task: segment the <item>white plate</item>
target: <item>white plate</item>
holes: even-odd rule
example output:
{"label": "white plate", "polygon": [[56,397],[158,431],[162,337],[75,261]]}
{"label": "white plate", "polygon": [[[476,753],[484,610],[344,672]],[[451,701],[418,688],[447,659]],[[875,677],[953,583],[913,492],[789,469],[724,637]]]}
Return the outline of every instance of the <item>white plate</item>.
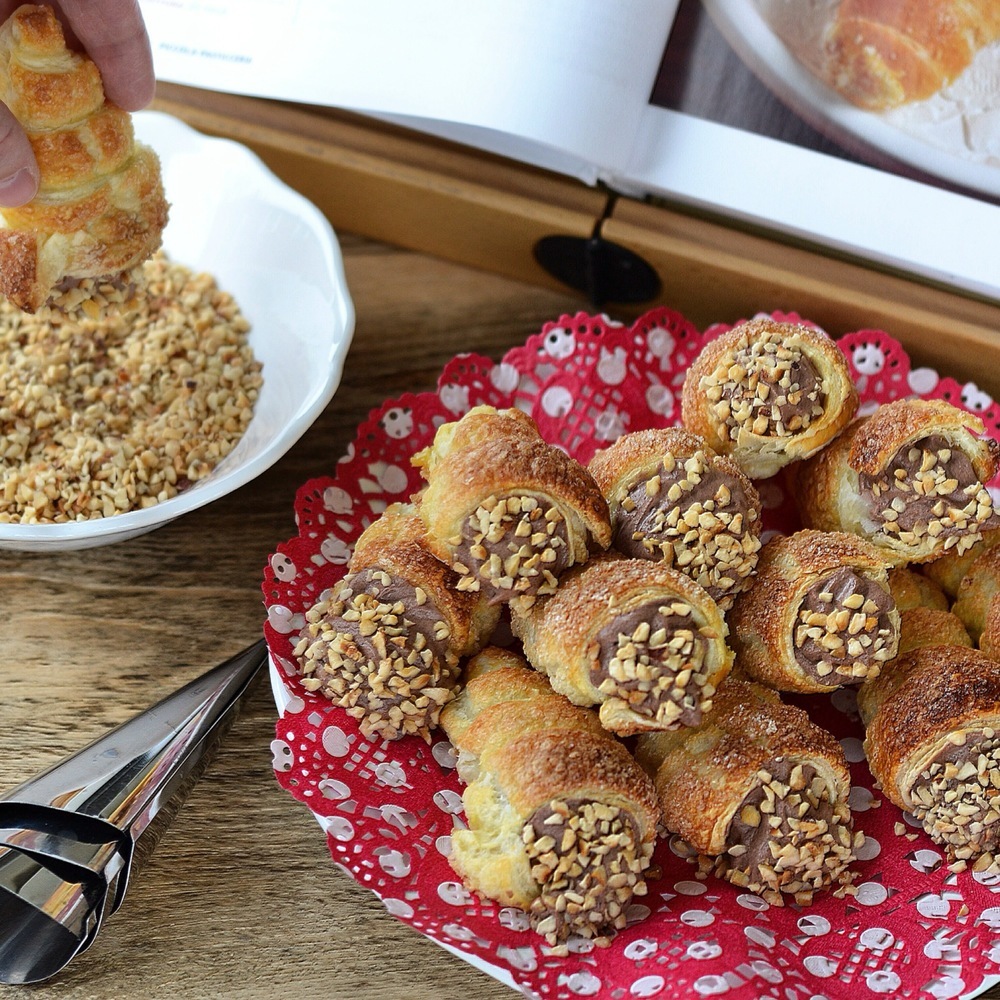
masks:
{"label": "white plate", "polygon": [[965,73],[934,97],[879,114],[858,108],[830,89],[791,54],[761,10],[773,11],[773,16],[808,16],[829,7],[829,0],[703,0],[704,6],[732,48],[769,89],[813,127],[851,151],[889,166],[894,162],[982,194],[1000,198],[1000,90],[997,83],[1000,60],[1000,43],[982,50]]}
{"label": "white plate", "polygon": [[249,342],[262,367],[263,385],[247,432],[230,454],[205,478],[177,496],[149,508],[91,520],[57,524],[0,524],[0,549],[43,551],[79,549],[112,543],[142,534],[215,500],[252,481],[286,453],[328,404],[338,385],[354,326],[354,309],[347,289],[339,247],[329,222],[316,207],[277,178],[250,149],[236,143],[202,135],[175,118],[155,111],[134,115],[136,136],[159,153],[171,216],[162,241],[169,258],[194,270],[211,272],[221,288],[232,293],[251,326]]}

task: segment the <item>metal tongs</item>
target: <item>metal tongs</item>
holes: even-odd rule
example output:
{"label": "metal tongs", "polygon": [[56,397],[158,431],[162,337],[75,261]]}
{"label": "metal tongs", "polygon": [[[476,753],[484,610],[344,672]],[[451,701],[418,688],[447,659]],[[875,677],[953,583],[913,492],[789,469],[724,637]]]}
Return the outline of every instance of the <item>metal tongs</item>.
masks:
{"label": "metal tongs", "polygon": [[144,712],[0,798],[0,984],[36,983],[54,976],[93,941],[105,918],[120,907],[134,862],[147,856],[171,811],[163,807],[178,800],[194,781],[267,657],[263,639],[193,681]]}

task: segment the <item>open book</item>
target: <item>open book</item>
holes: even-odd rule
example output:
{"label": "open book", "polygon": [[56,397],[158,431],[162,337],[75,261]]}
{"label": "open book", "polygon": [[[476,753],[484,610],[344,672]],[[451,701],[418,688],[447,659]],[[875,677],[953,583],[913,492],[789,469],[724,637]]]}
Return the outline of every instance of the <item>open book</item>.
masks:
{"label": "open book", "polygon": [[[1000,164],[987,141],[978,161],[936,150],[907,121],[856,107],[812,73],[807,60],[792,52],[771,9],[784,0],[613,0],[487,0],[473,4],[450,0],[364,0],[141,0],[159,79],[197,87],[359,111],[637,196],[656,195],[1000,301]],[[769,101],[776,114],[823,130],[809,148],[728,119],[751,96],[759,107]],[[744,58],[722,63],[700,63],[697,48],[724,38]],[[1000,93],[989,110],[1000,132]],[[819,8],[824,0],[799,6]]]}

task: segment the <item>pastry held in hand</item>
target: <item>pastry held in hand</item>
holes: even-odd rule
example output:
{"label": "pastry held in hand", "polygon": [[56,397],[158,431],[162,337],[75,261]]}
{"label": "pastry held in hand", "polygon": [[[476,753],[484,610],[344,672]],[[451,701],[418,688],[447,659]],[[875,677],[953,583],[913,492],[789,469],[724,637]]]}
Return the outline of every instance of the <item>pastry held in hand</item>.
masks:
{"label": "pastry held in hand", "polygon": [[604,943],[626,924],[626,909],[634,896],[646,893],[644,877],[654,847],[659,811],[652,783],[621,743],[603,729],[593,714],[552,691],[545,679],[516,656],[489,648],[468,663],[464,690],[442,713],[442,726],[458,752],[459,775],[468,783],[462,797],[469,828],[452,831],[450,862],[468,886],[503,905],[518,906],[529,913],[533,927],[555,946],[574,933]]}
{"label": "pastry held in hand", "polygon": [[421,520],[408,505],[393,504],[358,538],[346,575],[306,613],[306,623],[295,649],[306,689],[319,692],[356,718],[365,736],[393,739],[416,734],[428,740],[443,707],[457,692],[461,657],[477,651],[496,625],[499,613],[476,594],[457,591],[455,575],[426,549]]}
{"label": "pastry held in hand", "polygon": [[668,729],[697,724],[711,705],[715,690],[731,669],[732,654],[725,641],[727,628],[720,609],[705,590],[685,575],[662,564],[605,553],[564,575],[555,594],[539,600],[528,609],[512,608],[511,623],[531,664],[548,675],[554,689],[581,706],[599,705],[599,717],[604,726],[622,737],[649,729]]}
{"label": "pastry held in hand", "polygon": [[630,557],[662,561],[684,573],[703,586],[724,611],[730,607],[736,594],[748,586],[757,562],[762,524],[760,498],[753,484],[730,456],[717,455],[700,437],[679,427],[643,430],[626,434],[594,456],[588,467],[608,500],[613,530],[612,547]]}
{"label": "pastry held in hand", "polygon": [[831,86],[853,103],[868,110],[883,111],[908,102],[928,99],[966,70],[980,49],[1000,38],[1000,7],[995,0],[912,0],[908,2],[887,2],[883,0],[841,0],[824,39],[825,60],[824,77]]}
{"label": "pastry held in hand", "polygon": [[978,417],[940,400],[900,399],[879,407],[872,416],[856,421],[828,447],[796,470],[794,488],[803,523],[812,528],[853,532],[873,541],[897,565],[926,562],[954,549],[960,553],[974,545],[986,530],[997,526],[992,499],[985,485],[995,476],[1000,444],[982,436],[985,427]]}
{"label": "pastry held in hand", "polygon": [[803,710],[783,703],[777,694],[756,684],[730,679],[720,688],[712,710],[697,728],[639,735],[636,746],[636,758],[653,778],[663,813],[663,825],[700,856],[701,867],[778,905],[789,895],[798,903],[809,903],[816,891],[851,882],[850,866],[864,835],[853,833],[849,803],[850,777],[843,751],[837,739],[811,722]]}
{"label": "pastry held in hand", "polygon": [[858,703],[866,729],[865,747],[871,771],[890,799],[899,807],[914,814],[929,835],[960,862],[983,858],[976,868],[990,864],[1000,842],[1000,663],[979,650],[958,646],[935,645],[912,650],[889,663],[880,677],[859,689]]}
{"label": "pastry held in hand", "polygon": [[823,332],[805,326],[762,318],[743,323],[707,343],[686,374],[682,397],[682,417],[685,428],[703,437],[716,452],[731,455],[749,476],[756,479],[771,476],[789,463],[815,454],[851,421],[859,401],[845,358],[835,342]]}
{"label": "pastry held in hand", "polygon": [[51,298],[72,294],[81,283],[131,281],[127,273],[147,260],[160,245],[167,214],[158,158],[152,150],[134,140],[130,115],[106,101],[98,68],[87,56],[67,49],[60,24],[49,6],[24,5],[16,10],[0,29],[0,97],[18,119],[31,142],[39,168],[40,184],[36,198],[21,207],[0,209],[0,292],[23,310],[33,312]]}
{"label": "pastry held in hand", "polygon": [[458,572],[460,589],[483,592],[491,602],[531,602],[536,596],[555,592],[559,576],[571,566],[585,562],[592,551],[607,548],[612,537],[607,504],[590,472],[560,449],[543,440],[530,416],[515,408],[500,410],[484,405],[474,408],[458,421],[444,424],[437,430],[432,444],[411,459],[428,482],[418,503],[432,552]]}
{"label": "pastry held in hand", "polygon": [[876,677],[882,665],[896,654],[901,619],[889,590],[888,571],[890,563],[873,544],[846,533],[803,530],[789,536],[775,536],[762,548],[754,585],[739,596],[729,616],[730,640],[736,654],[737,668],[755,680],[781,691],[823,692]]}

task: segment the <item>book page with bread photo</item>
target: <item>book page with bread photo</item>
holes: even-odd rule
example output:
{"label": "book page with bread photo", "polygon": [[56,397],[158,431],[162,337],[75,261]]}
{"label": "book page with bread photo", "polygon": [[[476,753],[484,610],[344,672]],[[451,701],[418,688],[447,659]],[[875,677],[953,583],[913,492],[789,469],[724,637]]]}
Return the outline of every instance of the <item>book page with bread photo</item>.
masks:
{"label": "book page with bread photo", "polygon": [[1000,279],[992,234],[1000,229],[1000,9],[995,0],[619,0],[614,5],[595,0],[496,0],[471,6],[451,0],[426,0],[418,5],[372,0],[362,5],[300,0],[291,5],[272,0],[141,0],[159,79],[188,86],[357,112],[553,171],[632,197],[651,197],[869,264],[999,301]]}

